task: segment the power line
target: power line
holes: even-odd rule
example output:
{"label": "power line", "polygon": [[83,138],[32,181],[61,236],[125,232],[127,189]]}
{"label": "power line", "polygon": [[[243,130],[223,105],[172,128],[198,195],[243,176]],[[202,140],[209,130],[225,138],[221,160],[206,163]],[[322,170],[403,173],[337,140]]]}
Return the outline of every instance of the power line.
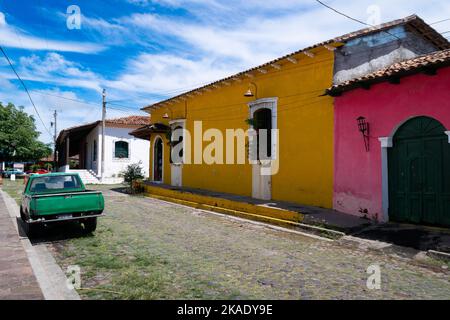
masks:
{"label": "power line", "polygon": [[450,18],[445,19],[441,20],[428,24],[431,25],[432,25],[448,21],[450,21]]}
{"label": "power line", "polygon": [[[97,103],[71,98],[66,97],[59,95],[47,93],[35,90],[30,90],[37,94],[42,95],[50,96],[78,103],[86,105],[94,106],[98,107],[98,103]],[[115,104],[113,104],[117,106],[117,108],[111,107],[108,109],[119,110],[127,109],[127,111],[134,111],[139,112],[140,110],[134,108]],[[112,103],[106,102],[110,105]],[[123,108],[118,108],[118,107],[122,107]]]}
{"label": "power line", "polygon": [[319,0],[314,0],[323,6],[349,19],[364,25],[368,26],[373,27],[373,25],[371,25],[358,19],[352,17],[330,6],[326,4]]}
{"label": "power line", "polygon": [[0,49],[7,61],[13,71],[26,92],[32,105],[34,109],[44,128],[50,136],[52,136],[51,132],[49,130],[42,119],[36,106],[24,82],[20,77],[19,75],[12,64],[9,58],[4,50],[2,46],[0,46]]}

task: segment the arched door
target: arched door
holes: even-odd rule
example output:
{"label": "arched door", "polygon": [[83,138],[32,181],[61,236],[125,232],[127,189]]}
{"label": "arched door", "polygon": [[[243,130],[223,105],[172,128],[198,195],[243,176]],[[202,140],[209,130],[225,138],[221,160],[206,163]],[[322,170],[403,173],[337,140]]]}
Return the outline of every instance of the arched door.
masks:
{"label": "arched door", "polygon": [[153,166],[153,180],[156,182],[162,182],[163,180],[163,143],[161,138],[156,138],[154,143]]}
{"label": "arched door", "polygon": [[443,125],[433,118],[422,116],[409,120],[398,129],[393,139],[393,148],[390,148],[388,155],[389,191],[389,216],[390,220],[406,222],[432,224],[450,226],[450,145]]}

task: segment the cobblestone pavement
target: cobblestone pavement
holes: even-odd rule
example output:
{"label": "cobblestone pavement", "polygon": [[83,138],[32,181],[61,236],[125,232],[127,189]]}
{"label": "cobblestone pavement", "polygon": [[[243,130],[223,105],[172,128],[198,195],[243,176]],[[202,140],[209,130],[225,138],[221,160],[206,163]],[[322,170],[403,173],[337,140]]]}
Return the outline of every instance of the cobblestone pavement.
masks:
{"label": "cobblestone pavement", "polygon": [[35,277],[26,254],[20,241],[19,236],[9,215],[2,197],[0,194],[0,299],[16,300],[29,299],[43,299],[43,295]]}
{"label": "cobblestone pavement", "polygon": [[[61,264],[80,264],[83,271],[83,286],[118,291],[119,297],[100,292],[82,293],[85,298],[159,298],[314,299],[450,299],[450,288],[448,264],[419,261],[403,256],[341,242],[329,242],[280,231],[149,198],[133,197],[106,190],[105,195],[107,216],[100,221],[95,237],[62,241],[51,245]],[[381,290],[369,290],[366,285],[368,275],[366,271],[370,264],[379,264],[381,269]],[[152,285],[139,282],[142,277],[152,279]],[[140,285],[146,287],[139,295],[135,292]],[[94,255],[103,257],[103,261],[93,260]],[[134,275],[139,275],[139,279],[132,280]]]}

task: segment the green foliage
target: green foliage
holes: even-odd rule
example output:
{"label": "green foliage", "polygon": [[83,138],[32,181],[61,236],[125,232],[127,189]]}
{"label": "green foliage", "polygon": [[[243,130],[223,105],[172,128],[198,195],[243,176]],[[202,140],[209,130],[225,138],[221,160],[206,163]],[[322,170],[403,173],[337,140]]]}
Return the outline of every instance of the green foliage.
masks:
{"label": "green foliage", "polygon": [[35,172],[41,168],[39,164],[34,164],[30,166],[30,170],[32,170],[32,172]]}
{"label": "green foliage", "polygon": [[51,171],[53,166],[52,165],[51,163],[45,163],[44,165],[44,169],[49,170],[47,171]]}
{"label": "green foliage", "polygon": [[40,133],[36,129],[34,118],[23,111],[23,107],[16,108],[12,102],[5,106],[0,102],[0,161],[35,161],[50,155],[52,150],[49,145],[41,142],[38,139]]}
{"label": "green foliage", "polygon": [[138,163],[136,163],[128,165],[126,169],[121,173],[124,178],[124,181],[129,184],[131,189],[133,186],[133,182],[137,180],[142,180],[144,177],[142,163],[140,160]]}

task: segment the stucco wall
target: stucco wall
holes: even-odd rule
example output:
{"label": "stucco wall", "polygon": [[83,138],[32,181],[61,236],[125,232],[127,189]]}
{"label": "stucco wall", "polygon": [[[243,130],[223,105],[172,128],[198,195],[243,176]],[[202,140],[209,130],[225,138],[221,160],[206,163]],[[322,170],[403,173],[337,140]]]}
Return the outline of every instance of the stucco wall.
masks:
{"label": "stucco wall", "polygon": [[[124,128],[106,127],[105,135],[105,177],[108,178],[116,177],[125,169],[127,165],[141,161],[145,172],[147,178],[149,173],[147,164],[149,163],[149,142],[146,140],[138,139],[128,134],[134,128]],[[88,150],[86,168],[92,170],[99,176],[101,176],[102,141],[101,124],[91,131],[87,137]],[[117,141],[125,141],[129,143],[129,159],[118,159],[114,158],[114,143]],[[93,161],[94,145],[94,140],[97,140],[97,161]]]}
{"label": "stucco wall", "polygon": [[334,70],[334,83],[336,84],[365,75],[388,66],[394,63],[415,57],[419,55],[432,52],[437,50],[433,45],[415,33],[405,29],[405,26],[398,26],[383,32],[379,32],[366,36],[357,38],[348,42],[343,46],[336,50]]}
{"label": "stucco wall", "polygon": [[[430,76],[419,74],[402,78],[400,84],[392,84],[385,82],[372,86],[370,90],[358,89],[347,92],[335,99],[335,163],[334,186],[334,209],[354,215],[364,216],[360,211],[368,210],[367,216],[381,218],[382,210],[382,184],[381,149],[379,137],[392,137],[398,127],[410,118],[417,116],[427,116],[435,118],[450,130],[450,68],[439,69],[436,76]],[[366,153],[362,136],[358,130],[356,118],[363,115],[370,126],[370,151]]]}
{"label": "stucco wall", "polygon": [[[166,107],[153,111],[151,117],[152,122],[168,123],[168,119],[163,119],[162,115],[167,113],[171,119],[186,118],[186,128],[192,133],[195,120],[203,120],[203,132],[210,128],[217,128],[225,134],[225,129],[248,128],[248,124],[244,121],[250,117],[248,103],[256,99],[243,97],[249,86],[249,82],[254,82],[257,86],[257,98],[278,97],[277,119],[280,138],[279,147],[280,168],[278,173],[272,177],[272,199],[281,200],[326,207],[332,207],[333,163],[333,99],[329,97],[319,97],[332,82],[333,66],[334,59],[333,53],[323,48],[314,49],[315,57],[311,58],[304,55],[299,56],[297,64],[284,61],[281,70],[270,69],[269,74],[254,73],[255,77],[251,79],[244,79],[240,82],[230,80],[230,85],[223,85],[219,88],[191,98],[170,108]],[[184,164],[182,175],[183,186],[193,187],[248,196],[252,196],[252,166],[248,164],[222,164]],[[168,145],[164,142],[164,183],[171,184]],[[155,134],[151,138],[153,146]],[[204,142],[203,147],[210,143]]]}
{"label": "stucco wall", "polygon": [[[135,138],[128,133],[134,129],[124,128],[106,127],[105,150],[105,176],[108,177],[116,176],[125,169],[127,165],[141,161],[145,172],[145,176],[148,177],[148,169],[145,165],[149,160],[148,154],[149,142],[145,140]],[[114,157],[114,146],[116,141],[125,141],[129,143],[129,158],[125,159],[118,159]]]}

